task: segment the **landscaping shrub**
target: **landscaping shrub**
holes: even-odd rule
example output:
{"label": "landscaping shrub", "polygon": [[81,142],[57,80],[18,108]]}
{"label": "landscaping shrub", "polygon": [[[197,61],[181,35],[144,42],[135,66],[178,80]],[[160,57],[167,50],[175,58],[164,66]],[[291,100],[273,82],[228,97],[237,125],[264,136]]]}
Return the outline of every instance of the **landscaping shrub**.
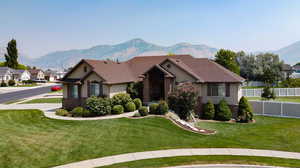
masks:
{"label": "landscaping shrub", "polygon": [[115,105],[114,107],[113,105],[112,114],[122,114],[124,111],[124,109],[122,105]]}
{"label": "landscaping shrub", "polygon": [[132,116],[135,117],[141,117],[141,114],[138,112],[137,112]]}
{"label": "landscaping shrub", "polygon": [[143,96],[143,82],[134,82],[136,83],[131,83],[127,85],[127,89],[126,90],[128,94],[131,94],[129,95],[133,98],[142,98]]}
{"label": "landscaping shrub", "polygon": [[138,109],[142,106],[142,102],[140,98],[135,98],[133,101],[136,106],[136,109]]}
{"label": "landscaping shrub", "polygon": [[197,92],[195,87],[190,83],[185,83],[180,85],[168,96],[168,100],[169,108],[175,112],[180,118],[184,120],[188,120],[194,109],[195,109]]}
{"label": "landscaping shrub", "polygon": [[147,107],[146,106],[142,106],[141,108],[140,106],[139,112],[141,116],[147,116],[149,112]]}
{"label": "landscaping shrub", "polygon": [[127,103],[132,101],[132,100],[129,94],[125,93],[121,93],[114,95],[111,100],[112,101],[112,105],[120,105],[125,106]]}
{"label": "landscaping shrub", "polygon": [[158,106],[157,110],[157,114],[161,115],[165,115],[167,113],[169,109],[168,105],[166,101],[161,100],[161,102],[160,100]]}
{"label": "landscaping shrub", "polygon": [[75,107],[71,112],[72,116],[77,117],[86,117],[91,116],[90,112],[86,109],[85,109],[82,107]]}
{"label": "landscaping shrub", "polygon": [[98,98],[94,96],[93,96],[89,98],[88,98],[86,102],[86,109],[90,112],[92,116],[97,116],[106,115],[111,113],[111,103],[109,98]]}
{"label": "landscaping shrub", "polygon": [[2,87],[7,87],[7,85],[3,80],[0,85]]}
{"label": "landscaping shrub", "polygon": [[63,116],[68,116],[69,114],[69,112],[67,110],[63,109],[57,109],[55,112],[56,115]]}
{"label": "landscaping shrub", "polygon": [[226,99],[222,99],[217,106],[216,110],[215,119],[221,121],[229,121],[231,119],[232,115],[232,113],[226,101],[224,100]]}
{"label": "landscaping shrub", "polygon": [[125,106],[126,113],[127,112],[132,112],[136,110],[136,105],[132,102],[128,102]]}
{"label": "landscaping shrub", "polygon": [[239,102],[238,111],[237,121],[239,122],[243,122],[247,123],[252,121],[253,119],[253,115],[252,108],[247,99],[243,96],[240,100]]}
{"label": "landscaping shrub", "polygon": [[213,119],[214,119],[215,113],[214,104],[210,101],[209,101],[204,105],[202,118],[205,119],[210,119],[208,120]]}
{"label": "landscaping shrub", "polygon": [[159,104],[158,103],[154,103],[150,105],[149,108],[149,113],[152,114],[158,114],[158,112],[157,112]]}
{"label": "landscaping shrub", "polygon": [[268,100],[271,99],[276,99],[276,95],[273,88],[272,91],[270,87],[265,87],[263,90],[262,95],[261,93],[261,97]]}
{"label": "landscaping shrub", "polygon": [[9,80],[8,83],[9,86],[13,86],[17,83],[13,80]]}

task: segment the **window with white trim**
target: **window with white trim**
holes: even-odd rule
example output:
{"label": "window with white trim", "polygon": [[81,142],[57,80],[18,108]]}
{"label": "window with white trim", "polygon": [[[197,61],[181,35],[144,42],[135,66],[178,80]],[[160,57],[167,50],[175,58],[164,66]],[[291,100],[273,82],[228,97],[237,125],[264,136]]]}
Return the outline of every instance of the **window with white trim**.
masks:
{"label": "window with white trim", "polygon": [[213,96],[226,97],[224,96],[229,97],[230,95],[230,86],[229,84],[221,83],[209,83],[207,86],[207,96]]}
{"label": "window with white trim", "polygon": [[70,86],[69,92],[70,90],[70,97],[73,98],[78,98],[79,96],[78,91],[79,93],[78,85],[70,85],[69,88]]}
{"label": "window with white trim", "polygon": [[100,96],[101,92],[100,94],[100,83],[93,82],[91,83],[90,84],[90,96]]}

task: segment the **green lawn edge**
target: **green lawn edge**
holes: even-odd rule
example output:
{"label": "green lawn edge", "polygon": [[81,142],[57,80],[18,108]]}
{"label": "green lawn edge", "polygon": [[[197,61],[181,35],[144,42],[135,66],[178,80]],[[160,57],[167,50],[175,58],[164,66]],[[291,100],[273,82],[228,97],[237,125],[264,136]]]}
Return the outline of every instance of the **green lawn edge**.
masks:
{"label": "green lawn edge", "polygon": [[292,159],[287,159],[271,157],[248,156],[239,156],[219,155],[208,155],[204,156],[190,156],[168,157],[164,158],[150,159],[140,160],[122,163],[115,164],[107,166],[97,167],[100,168],[155,168],[162,167],[177,166],[187,165],[208,164],[242,164],[251,165],[270,166],[293,167],[300,167],[300,160]]}
{"label": "green lawn edge", "polygon": [[30,104],[45,103],[62,103],[62,98],[37,98],[39,99],[35,99],[27,101],[20,103],[21,104]]}

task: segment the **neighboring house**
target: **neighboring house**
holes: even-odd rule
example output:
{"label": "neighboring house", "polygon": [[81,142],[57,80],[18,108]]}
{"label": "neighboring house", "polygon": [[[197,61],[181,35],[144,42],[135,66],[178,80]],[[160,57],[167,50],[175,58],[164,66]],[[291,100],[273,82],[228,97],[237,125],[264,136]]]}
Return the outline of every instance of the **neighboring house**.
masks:
{"label": "neighboring house", "polygon": [[281,71],[283,75],[284,80],[285,79],[289,78],[294,71],[293,67],[291,65],[287,64],[282,64]]}
{"label": "neighboring house", "polygon": [[4,81],[6,84],[9,80],[13,79],[13,74],[14,70],[8,67],[0,67],[0,82]]}
{"label": "neighboring house", "polygon": [[45,71],[44,74],[45,80],[50,81],[55,81],[57,79],[56,75],[56,71],[54,71],[49,69]]}
{"label": "neighboring house", "polygon": [[40,69],[30,69],[29,71],[31,76],[31,80],[44,80],[45,78],[44,72]]}
{"label": "neighboring house", "polygon": [[108,60],[91,60],[83,59],[70,71],[66,74],[62,80],[63,86],[63,107],[67,109],[71,109],[77,106],[84,105],[85,99],[93,95],[96,96],[106,96],[111,97],[118,93],[125,93],[128,84],[134,82],[143,82],[143,102],[146,103],[162,99],[166,99],[168,95],[178,84],[191,81],[198,91],[199,101],[205,103],[209,100],[216,104],[222,99],[226,99],[231,106],[237,106],[242,94],[241,89],[241,85],[244,80],[243,78],[228,70],[213,61],[206,58],[195,58],[189,55],[175,55],[173,56],[142,56],[133,58],[125,62],[116,62]]}
{"label": "neighboring house", "polygon": [[20,81],[18,82],[24,81],[32,79],[31,78],[29,71],[25,70],[14,70],[13,73],[13,79],[16,81]]}
{"label": "neighboring house", "polygon": [[300,78],[300,65],[294,65],[293,67],[294,71],[291,76],[291,78]]}

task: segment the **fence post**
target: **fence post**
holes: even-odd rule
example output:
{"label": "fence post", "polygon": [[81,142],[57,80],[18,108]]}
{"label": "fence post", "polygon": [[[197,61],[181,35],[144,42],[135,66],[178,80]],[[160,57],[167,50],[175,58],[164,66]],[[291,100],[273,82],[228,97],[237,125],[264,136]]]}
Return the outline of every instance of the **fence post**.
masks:
{"label": "fence post", "polygon": [[264,101],[262,101],[262,113],[264,116]]}
{"label": "fence post", "polygon": [[283,104],[284,103],[280,102],[281,106],[281,116],[283,116]]}

